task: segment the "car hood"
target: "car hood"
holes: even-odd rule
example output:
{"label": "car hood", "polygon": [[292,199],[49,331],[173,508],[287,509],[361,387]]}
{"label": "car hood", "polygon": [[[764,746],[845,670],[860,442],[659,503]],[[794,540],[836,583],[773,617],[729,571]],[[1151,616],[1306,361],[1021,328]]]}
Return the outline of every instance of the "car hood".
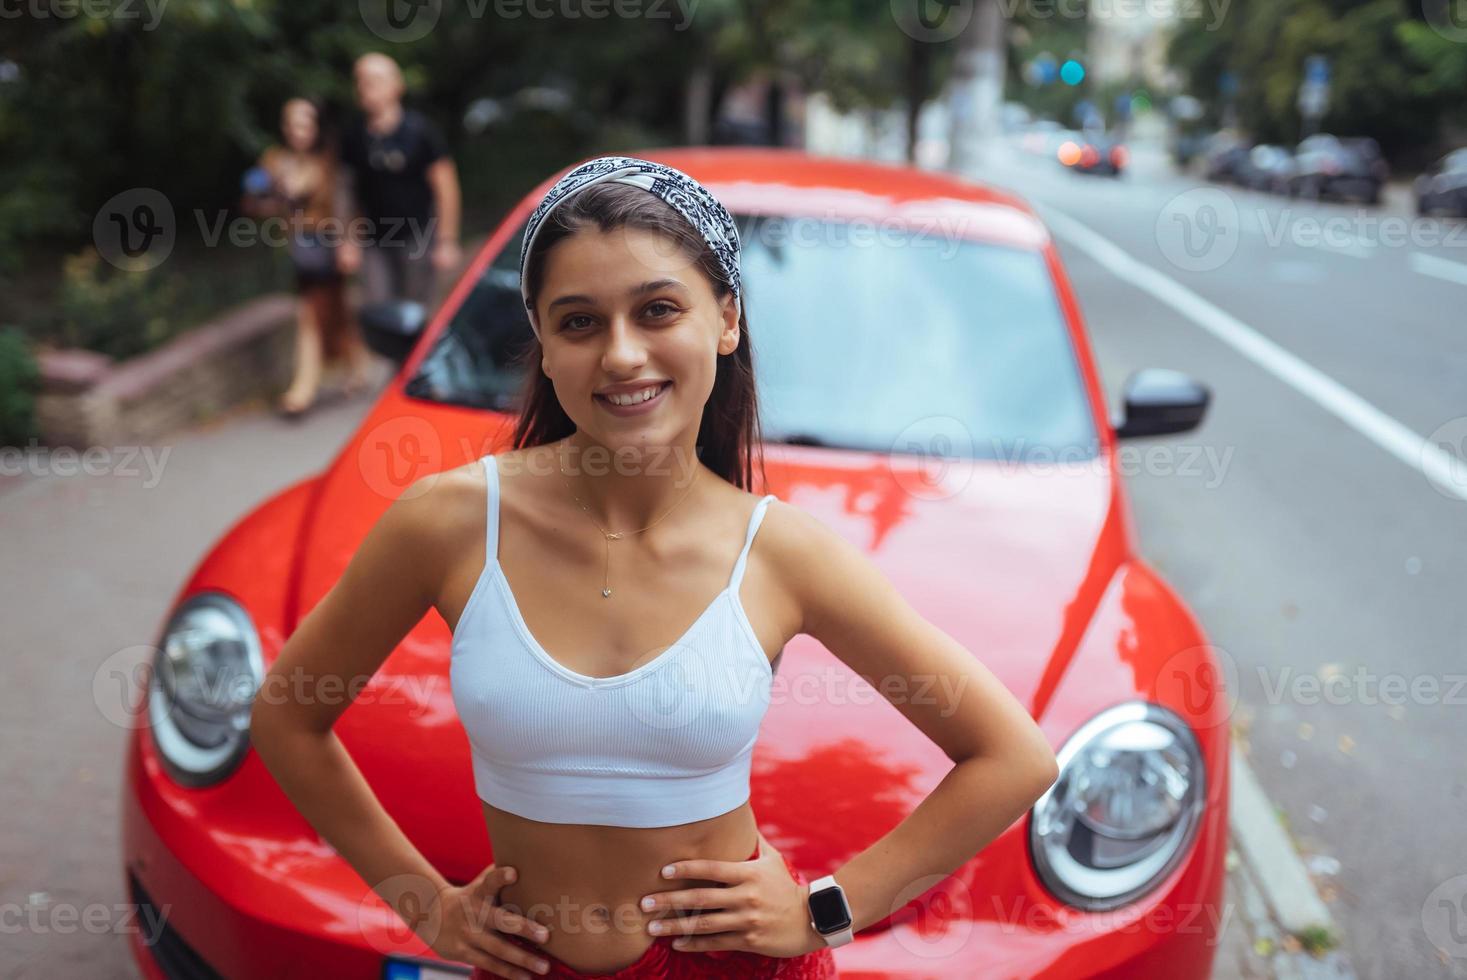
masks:
{"label": "car hood", "polygon": [[[1129,549],[1113,471],[1103,457],[1077,464],[950,460],[937,472],[916,458],[780,445],[765,450],[770,491],[818,519],[862,549],[920,614],[964,645],[1038,718],[1062,677],[1102,593]],[[753,762],[752,803],[765,837],[804,868],[834,867],[868,846],[913,810],[954,764],[934,743],[812,637],[800,634],[785,646]],[[400,826],[447,877],[471,879],[489,858],[487,833],[473,794],[466,737],[453,706],[448,680],[450,633],[434,610],[401,642],[357,701],[340,718],[335,731]],[[385,507],[381,477],[367,454],[349,450],[325,475],[297,574],[296,609],[303,615],[335,584],[370,525]],[[915,680],[908,691],[913,700],[924,693]]]}

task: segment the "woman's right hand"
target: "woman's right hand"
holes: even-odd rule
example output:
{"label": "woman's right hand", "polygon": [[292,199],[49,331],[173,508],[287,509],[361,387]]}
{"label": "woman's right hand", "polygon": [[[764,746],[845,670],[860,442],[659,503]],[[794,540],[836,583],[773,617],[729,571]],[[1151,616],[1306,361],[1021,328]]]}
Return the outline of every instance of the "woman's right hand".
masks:
{"label": "woman's right hand", "polygon": [[544,960],[498,933],[510,933],[523,936],[536,944],[545,941],[549,934],[545,926],[499,905],[498,892],[516,879],[515,869],[491,864],[472,881],[463,886],[447,886],[436,896],[436,905],[426,917],[429,928],[415,931],[437,954],[450,961],[468,963],[497,976],[519,980],[528,980],[543,971],[536,965]]}

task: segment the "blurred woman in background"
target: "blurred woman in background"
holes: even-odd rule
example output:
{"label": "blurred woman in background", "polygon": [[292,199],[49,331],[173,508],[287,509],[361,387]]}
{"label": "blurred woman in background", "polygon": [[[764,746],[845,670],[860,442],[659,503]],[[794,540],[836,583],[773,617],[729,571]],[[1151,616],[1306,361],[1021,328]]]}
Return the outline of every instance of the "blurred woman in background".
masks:
{"label": "blurred woman in background", "polygon": [[343,277],[337,268],[336,249],[346,232],[334,213],[337,160],[324,134],[320,106],[307,98],[291,98],[282,108],[280,124],[282,143],[268,147],[245,179],[244,211],[255,218],[286,218],[289,250],[299,295],[293,379],[277,405],[286,417],[299,417],[316,399],[325,362],[347,361],[348,375],[343,387],[349,395],[369,384],[370,355],[346,309]]}

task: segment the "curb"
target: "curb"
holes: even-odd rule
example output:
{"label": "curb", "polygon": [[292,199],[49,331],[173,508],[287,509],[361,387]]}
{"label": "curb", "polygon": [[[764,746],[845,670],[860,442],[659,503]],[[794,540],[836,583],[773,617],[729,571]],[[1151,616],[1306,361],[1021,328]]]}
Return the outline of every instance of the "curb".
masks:
{"label": "curb", "polygon": [[[1338,942],[1339,935],[1330,912],[1316,890],[1307,870],[1275,815],[1274,808],[1235,741],[1230,746],[1230,782],[1229,831],[1242,864],[1239,880],[1243,887],[1243,907],[1255,938],[1267,941],[1270,948],[1277,948],[1280,940],[1267,912],[1282,931],[1297,937],[1321,929]],[[1354,971],[1343,951],[1335,947],[1316,957],[1306,952],[1280,951],[1270,959],[1275,976],[1281,979],[1322,977],[1355,980]]]}

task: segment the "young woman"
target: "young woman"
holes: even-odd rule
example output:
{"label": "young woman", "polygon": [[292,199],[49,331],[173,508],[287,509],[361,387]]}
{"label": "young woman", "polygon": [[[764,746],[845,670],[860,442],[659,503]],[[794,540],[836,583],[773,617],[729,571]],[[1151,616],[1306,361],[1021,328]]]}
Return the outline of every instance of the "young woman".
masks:
{"label": "young woman", "polygon": [[324,363],[344,359],[350,371],[343,388],[349,393],[364,389],[369,382],[370,355],[346,310],[343,276],[339,272],[334,244],[344,238],[345,228],[332,228],[337,164],[324,137],[319,106],[306,98],[292,98],[281,108],[281,144],[268,147],[247,179],[244,210],[253,217],[283,219],[299,297],[293,379],[279,400],[278,409],[289,418],[301,415],[315,401]]}
{"label": "young woman", "polygon": [[[411,485],[372,528],[338,584],[307,616],[271,668],[355,689],[431,607],[452,627],[452,696],[471,743],[473,775],[497,861],[464,887],[448,884],[387,817],[329,730],[342,707],[309,698],[255,707],[251,739],[300,811],[440,956],[475,965],[475,977],[832,977],[835,947],[902,906],[910,882],[955,870],[1020,816],[1057,777],[1055,755],[1027,711],[969,651],[917,614],[861,550],[797,507],[750,491],[759,436],[750,335],[739,276],[737,231],[726,209],[699,184],[677,170],[638,158],[601,157],[567,172],[532,215],[521,251],[521,285],[535,338],[523,409],[510,447]],[[749,762],[781,650],[795,634],[810,634],[880,692],[885,678],[947,677],[930,688],[959,695],[892,702],[957,764],[907,820],[832,872],[845,906],[825,878],[810,883],[760,834],[749,796]]]}

